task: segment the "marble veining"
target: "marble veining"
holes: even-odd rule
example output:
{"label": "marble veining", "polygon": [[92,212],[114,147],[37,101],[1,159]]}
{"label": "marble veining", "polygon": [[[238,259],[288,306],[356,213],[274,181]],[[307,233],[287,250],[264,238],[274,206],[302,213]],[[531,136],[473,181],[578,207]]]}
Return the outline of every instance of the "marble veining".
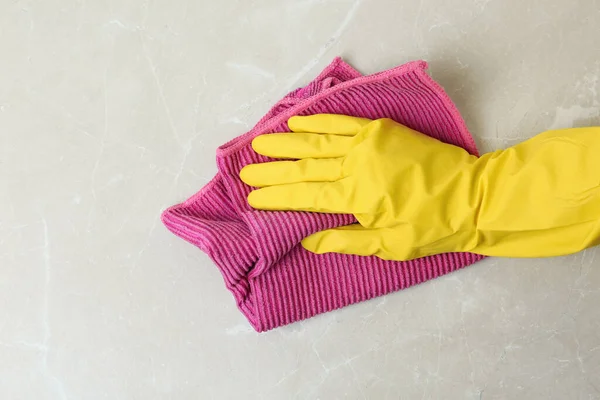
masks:
{"label": "marble veining", "polygon": [[595,0],[573,2],[497,0],[418,1],[358,0],[149,2],[145,0],[61,1],[0,0],[0,279],[0,399],[350,399],[600,399],[600,249],[590,249],[572,256],[543,260],[488,259],[466,269],[416,287],[258,335],[238,311],[210,258],[168,232],[159,222],[160,211],[206,185],[216,171],[215,148],[250,128],[279,97],[309,80],[339,54],[364,73],[371,73],[415,59],[427,59],[432,76],[442,84],[459,108],[482,151],[513,145],[546,129],[600,124],[600,51],[598,47],[600,8]]}

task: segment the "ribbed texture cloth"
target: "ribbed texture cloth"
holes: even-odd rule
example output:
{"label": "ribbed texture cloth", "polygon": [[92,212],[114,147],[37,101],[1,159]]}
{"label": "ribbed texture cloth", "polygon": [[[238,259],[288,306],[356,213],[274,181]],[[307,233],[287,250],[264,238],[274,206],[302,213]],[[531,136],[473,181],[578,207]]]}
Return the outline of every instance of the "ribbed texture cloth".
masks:
{"label": "ribbed texture cloth", "polygon": [[267,157],[256,154],[250,146],[251,139],[261,134],[288,131],[287,122],[290,116],[323,113],[343,114],[374,119],[387,117],[445,142],[461,146],[473,154],[477,152],[474,142],[456,108],[440,86],[427,75],[425,61],[416,61],[379,73],[365,77],[337,57],[317,78],[305,87],[292,92],[274,106],[252,130],[217,149],[218,174],[201,190],[183,203],[174,206],[163,212],[162,221],[172,232],[200,248],[209,255],[221,272],[226,286],[233,294],[239,308],[257,331],[264,331],[368,299],[415,285],[471,264],[483,258],[478,255],[463,253],[444,254],[406,262],[385,261],[378,258],[335,254],[316,255],[305,250],[299,244],[304,237],[318,231],[356,222],[353,216],[296,212],[266,212],[254,210],[247,204],[246,197],[252,189],[237,177],[242,167],[248,164],[270,161]]}

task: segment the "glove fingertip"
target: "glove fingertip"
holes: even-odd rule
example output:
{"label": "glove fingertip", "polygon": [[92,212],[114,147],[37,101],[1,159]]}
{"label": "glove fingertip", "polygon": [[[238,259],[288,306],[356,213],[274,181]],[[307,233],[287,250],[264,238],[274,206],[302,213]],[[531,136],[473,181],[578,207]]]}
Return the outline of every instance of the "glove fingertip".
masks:
{"label": "glove fingertip", "polygon": [[303,130],[303,121],[308,117],[302,116],[293,116],[288,119],[287,123],[288,127],[291,131],[296,133],[304,131]]}
{"label": "glove fingertip", "polygon": [[246,184],[250,186],[256,186],[253,185],[254,177],[252,171],[253,167],[251,166],[254,164],[249,164],[244,167],[240,170],[239,175],[240,179]]}
{"label": "glove fingertip", "polygon": [[255,209],[261,209],[261,203],[260,198],[261,200],[260,190],[255,190],[251,192],[250,192],[248,196],[247,197],[247,201],[250,206]]}
{"label": "glove fingertip", "polygon": [[302,247],[306,250],[316,254],[322,254],[328,251],[323,251],[320,245],[321,243],[322,234],[319,232],[306,237],[301,242]]}
{"label": "glove fingertip", "polygon": [[264,153],[267,152],[268,145],[267,144],[268,140],[267,135],[259,135],[252,140],[251,145],[252,149],[257,153],[263,155],[268,155]]}

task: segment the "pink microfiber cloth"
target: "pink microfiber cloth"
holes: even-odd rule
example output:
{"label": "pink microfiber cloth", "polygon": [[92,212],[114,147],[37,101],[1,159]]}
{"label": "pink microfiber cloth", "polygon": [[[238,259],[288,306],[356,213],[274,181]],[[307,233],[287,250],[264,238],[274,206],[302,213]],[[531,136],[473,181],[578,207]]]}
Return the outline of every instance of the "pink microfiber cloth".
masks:
{"label": "pink microfiber cloth", "polygon": [[476,155],[475,144],[455,106],[440,86],[426,74],[427,63],[420,61],[413,62],[379,73],[365,77],[337,57],[317,78],[305,87],[293,91],[274,106],[251,131],[221,146],[217,151],[218,173],[213,180],[188,200],[165,211],[161,219],[171,231],[206,252],[221,271],[227,288],[233,293],[239,308],[257,331],[264,331],[417,284],[469,265],[483,258],[478,255],[463,253],[444,254],[406,262],[384,261],[378,258],[335,254],[316,255],[303,249],[299,243],[305,237],[317,231],[356,222],[352,215],[293,212],[268,212],[253,210],[245,199],[252,189],[240,181],[238,174],[243,166],[270,160],[255,153],[250,146],[251,139],[261,134],[288,131],[287,121],[291,116],[324,113],[335,113],[374,119],[387,117],[445,142],[460,146]]}

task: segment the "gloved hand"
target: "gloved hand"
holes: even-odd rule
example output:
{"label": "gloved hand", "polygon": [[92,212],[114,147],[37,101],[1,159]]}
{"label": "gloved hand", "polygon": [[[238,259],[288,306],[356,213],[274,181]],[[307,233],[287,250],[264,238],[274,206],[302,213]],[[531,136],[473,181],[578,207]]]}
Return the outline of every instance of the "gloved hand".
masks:
{"label": "gloved hand", "polygon": [[440,142],[388,119],[370,120],[338,115],[321,114],[307,117],[293,117],[287,123],[293,132],[257,136],[252,144],[256,152],[270,157],[295,159],[246,166],[240,174],[242,180],[251,186],[262,187],[250,193],[248,200],[252,207],[267,210],[289,210],[354,214],[359,224],[322,231],[305,238],[301,244],[308,250],[317,253],[333,252],[376,256],[391,260],[405,260],[446,252],[468,252],[497,256],[533,257],[569,254],[597,244],[600,240],[600,127],[549,131],[513,147],[476,157],[458,147]]}

